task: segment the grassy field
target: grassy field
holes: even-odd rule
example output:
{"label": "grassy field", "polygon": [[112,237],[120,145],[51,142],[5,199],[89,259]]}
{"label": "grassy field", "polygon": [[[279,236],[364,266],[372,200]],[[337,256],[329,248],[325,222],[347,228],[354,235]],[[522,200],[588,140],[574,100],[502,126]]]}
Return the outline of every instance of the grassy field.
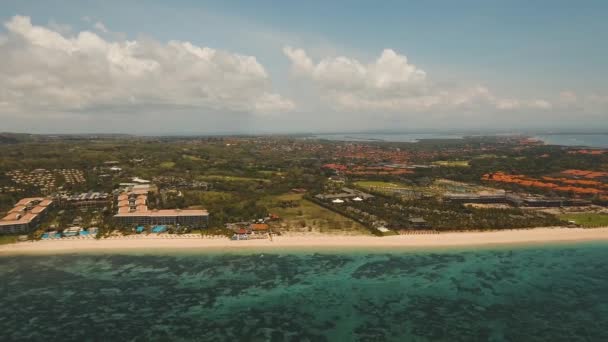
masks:
{"label": "grassy field", "polygon": [[[369,231],[364,227],[358,223],[348,218],[326,209],[302,198],[302,194],[284,194],[286,195],[275,196],[267,198],[264,201],[269,207],[271,213],[279,215],[282,219],[277,223],[281,231],[306,232],[311,231],[332,234],[363,234],[368,235]],[[298,205],[294,207],[283,208],[278,205],[280,201],[293,201]]]}
{"label": "grassy field", "polygon": [[491,191],[492,189],[473,184],[462,183],[444,179],[438,179],[428,186],[412,185],[396,182],[370,181],[358,181],[353,184],[362,190],[381,192],[387,194],[396,192],[404,195],[408,193],[403,191],[404,189],[414,193],[423,194],[439,197],[449,192],[462,193],[475,193],[481,191]]}
{"label": "grassy field", "polygon": [[588,213],[581,213],[579,214],[567,214],[559,215],[559,219],[566,221],[573,221],[580,225],[584,227],[608,227],[608,214]]}
{"label": "grassy field", "polygon": [[175,162],[169,161],[164,162],[160,163],[160,167],[164,169],[171,169],[175,166]]}
{"label": "grassy field", "polygon": [[271,181],[267,179],[248,177],[233,176],[217,175],[203,175],[205,176],[201,176],[197,177],[198,179],[206,181],[232,181],[253,182],[267,182]]}
{"label": "grassy field", "polygon": [[470,166],[468,161],[436,161],[432,163],[435,165],[450,167],[468,167]]}
{"label": "grassy field", "polygon": [[271,171],[263,170],[261,171],[257,171],[257,173],[264,177],[271,177],[275,175],[279,176],[283,174],[282,173],[277,171]]}
{"label": "grassy field", "polygon": [[0,235],[0,245],[13,243],[17,241],[17,236],[11,235]]}
{"label": "grassy field", "polygon": [[[500,158],[497,155],[493,154],[482,154],[474,157],[474,159],[489,159]],[[505,158],[505,156],[501,156],[501,158]]]}
{"label": "grassy field", "polygon": [[187,193],[198,196],[203,203],[214,202],[212,203],[219,202],[225,202],[233,200],[234,196],[231,194],[226,192],[212,191],[208,191],[192,190]]}
{"label": "grassy field", "polygon": [[358,181],[354,183],[354,184],[359,187],[366,188],[372,187],[391,188],[410,188],[411,186],[404,184],[395,182],[373,181]]}
{"label": "grassy field", "polygon": [[185,155],[185,154],[181,156],[185,159],[187,159],[193,161],[202,161],[202,159],[196,156],[190,155]]}
{"label": "grassy field", "polygon": [[[385,194],[398,194],[401,196],[413,196],[414,193],[426,193],[430,191],[430,187],[415,186],[397,182],[371,181],[359,181],[354,183],[356,187],[364,191],[378,192]],[[404,188],[407,192],[403,192]]]}

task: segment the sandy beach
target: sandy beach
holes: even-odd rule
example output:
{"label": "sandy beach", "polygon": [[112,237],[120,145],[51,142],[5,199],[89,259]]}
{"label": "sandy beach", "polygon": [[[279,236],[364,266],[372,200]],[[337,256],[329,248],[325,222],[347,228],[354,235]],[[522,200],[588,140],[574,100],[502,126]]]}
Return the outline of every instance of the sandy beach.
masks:
{"label": "sandy beach", "polygon": [[262,240],[234,241],[227,239],[191,238],[181,238],[166,236],[150,236],[138,238],[119,237],[97,240],[93,239],[79,240],[59,240],[28,242],[22,242],[0,246],[0,254],[41,253],[50,253],[125,250],[150,251],[161,249],[197,249],[221,251],[234,251],[252,249],[324,249],[322,250],[345,248],[377,249],[388,248],[451,247],[515,244],[540,244],[603,240],[608,241],[608,227],[592,229],[572,228],[544,228],[482,232],[461,232],[434,234],[388,236],[387,237],[319,235],[309,236],[275,236],[272,241],[266,239]]}

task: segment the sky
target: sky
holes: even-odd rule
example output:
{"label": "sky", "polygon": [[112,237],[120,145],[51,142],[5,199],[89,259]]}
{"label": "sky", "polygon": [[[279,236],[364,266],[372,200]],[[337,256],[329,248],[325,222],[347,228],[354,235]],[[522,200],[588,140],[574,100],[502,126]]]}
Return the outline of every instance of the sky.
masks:
{"label": "sky", "polygon": [[605,39],[608,29],[608,1],[469,0],[453,1],[241,1],[159,0],[137,1],[1,0],[0,15],[0,131],[36,133],[123,133],[146,134],[278,133],[381,131],[608,131],[608,46]]}

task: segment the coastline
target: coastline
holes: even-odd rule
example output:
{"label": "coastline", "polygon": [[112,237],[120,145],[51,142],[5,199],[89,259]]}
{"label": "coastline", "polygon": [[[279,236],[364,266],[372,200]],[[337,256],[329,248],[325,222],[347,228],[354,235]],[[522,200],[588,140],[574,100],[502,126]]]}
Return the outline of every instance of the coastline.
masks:
{"label": "coastline", "polygon": [[21,242],[0,246],[0,255],[25,254],[41,254],[124,251],[179,250],[213,251],[218,252],[234,252],[252,250],[272,251],[307,250],[374,249],[409,249],[442,247],[461,247],[544,244],[598,241],[608,241],[608,227],[590,229],[578,228],[543,228],[508,230],[484,232],[460,232],[433,234],[400,235],[380,237],[368,236],[326,235],[276,236],[271,240],[254,240],[232,241],[228,239],[170,239],[159,237],[149,237],[137,239],[127,238],[75,240],[60,240],[28,242]]}

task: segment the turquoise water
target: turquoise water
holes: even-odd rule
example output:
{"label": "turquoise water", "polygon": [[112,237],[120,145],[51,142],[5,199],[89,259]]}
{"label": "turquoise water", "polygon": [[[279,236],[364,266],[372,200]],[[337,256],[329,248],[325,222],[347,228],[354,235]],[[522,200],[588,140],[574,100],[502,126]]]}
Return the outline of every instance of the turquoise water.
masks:
{"label": "turquoise water", "polygon": [[388,253],[366,252],[271,254],[266,253],[220,254],[171,253],[151,255],[72,255],[0,256],[0,333],[3,341],[41,340],[48,341],[146,341],[155,340],[178,341],[523,341],[608,341],[608,243],[585,244],[543,247],[502,247],[498,249],[464,250],[444,250]]}

